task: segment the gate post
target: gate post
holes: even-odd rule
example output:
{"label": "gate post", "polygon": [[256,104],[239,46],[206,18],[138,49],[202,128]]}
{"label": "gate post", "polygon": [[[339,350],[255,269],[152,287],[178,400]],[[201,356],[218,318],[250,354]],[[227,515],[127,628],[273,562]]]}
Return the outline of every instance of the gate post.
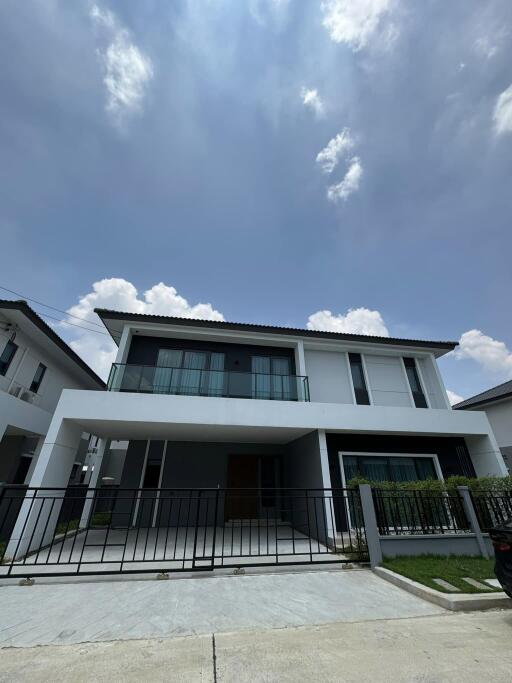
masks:
{"label": "gate post", "polygon": [[487,550],[486,546],[475,509],[473,503],[469,489],[467,486],[458,486],[457,489],[462,500],[463,506],[465,512],[471,528],[475,535],[481,554],[484,558],[489,558],[489,554]]}
{"label": "gate post", "polygon": [[382,552],[373,499],[371,486],[368,484],[359,484],[359,490],[367,542],[371,568],[378,566],[382,561]]}

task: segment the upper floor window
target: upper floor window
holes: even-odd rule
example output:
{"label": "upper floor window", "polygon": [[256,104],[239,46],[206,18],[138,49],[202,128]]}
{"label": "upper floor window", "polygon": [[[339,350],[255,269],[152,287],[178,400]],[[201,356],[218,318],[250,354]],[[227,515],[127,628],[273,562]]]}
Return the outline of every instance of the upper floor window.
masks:
{"label": "upper floor window", "polygon": [[38,367],[35,374],[30,387],[30,391],[36,393],[39,389],[44,376],[47,369],[45,365],[41,363],[39,363]]}
{"label": "upper floor window", "polygon": [[428,407],[424,393],[420,381],[415,359],[413,358],[403,358],[404,363],[408,380],[413,398],[416,407],[421,408],[426,408]]}
{"label": "upper floor window", "polygon": [[370,405],[369,395],[367,389],[363,366],[362,361],[361,354],[355,353],[349,353],[349,359],[355,396],[356,403],[360,405]]}
{"label": "upper floor window", "polygon": [[4,348],[0,357],[0,375],[4,376],[9,368],[17,350],[18,346],[13,341],[9,340]]}
{"label": "upper floor window", "polygon": [[252,356],[251,362],[252,376],[252,394],[254,398],[264,399],[285,400],[289,400],[292,396],[292,387],[290,375],[290,363],[288,358],[282,357]]}
{"label": "upper floor window", "polygon": [[180,349],[160,349],[158,354],[157,365],[154,376],[154,385],[153,390],[157,393],[171,393],[191,395],[205,394],[210,396],[223,395],[224,381],[224,362],[225,358],[223,353],[178,350]]}

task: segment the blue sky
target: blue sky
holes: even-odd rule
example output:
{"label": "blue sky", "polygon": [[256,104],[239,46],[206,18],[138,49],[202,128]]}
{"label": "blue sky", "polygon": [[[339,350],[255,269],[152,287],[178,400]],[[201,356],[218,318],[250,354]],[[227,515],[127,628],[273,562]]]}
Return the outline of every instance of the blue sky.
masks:
{"label": "blue sky", "polygon": [[[463,398],[512,377],[511,267],[512,77],[512,4],[507,0],[357,0],[209,0],[70,2],[51,0],[5,0],[0,7],[0,221],[2,262],[0,285],[91,320],[93,306],[290,325],[436,339],[462,339],[461,350],[440,362],[448,388]],[[59,332],[102,373],[113,356],[107,337],[60,324]]]}

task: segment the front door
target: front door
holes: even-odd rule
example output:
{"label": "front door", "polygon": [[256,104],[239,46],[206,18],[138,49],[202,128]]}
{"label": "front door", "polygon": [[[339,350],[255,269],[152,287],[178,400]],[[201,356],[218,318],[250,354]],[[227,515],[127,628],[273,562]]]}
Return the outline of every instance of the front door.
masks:
{"label": "front door", "polygon": [[259,460],[259,455],[239,455],[231,454],[228,461],[227,484],[228,491],[226,492],[225,515],[225,520],[246,519],[255,519],[258,515]]}

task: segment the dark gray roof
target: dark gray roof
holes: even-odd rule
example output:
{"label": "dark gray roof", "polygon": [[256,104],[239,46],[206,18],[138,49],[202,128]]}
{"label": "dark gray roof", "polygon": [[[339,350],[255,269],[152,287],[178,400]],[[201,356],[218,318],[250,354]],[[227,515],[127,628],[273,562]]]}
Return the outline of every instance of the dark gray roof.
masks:
{"label": "dark gray roof", "polygon": [[456,404],[451,408],[456,409],[464,409],[490,403],[510,397],[512,399],[512,379],[504,383],[487,390]]}
{"label": "dark gray roof", "polygon": [[126,320],[136,322],[154,322],[166,324],[213,328],[214,329],[249,331],[324,339],[336,339],[349,341],[428,348],[436,348],[447,352],[452,350],[457,346],[457,342],[447,341],[430,341],[405,339],[357,334],[351,334],[258,324],[206,320],[202,319],[194,319],[160,315],[132,313],[96,308],[95,311],[106,326],[115,341],[118,342],[122,330],[111,328],[106,324],[105,320]]}
{"label": "dark gray roof", "polygon": [[101,388],[105,388],[105,383],[59,336],[55,332],[28,304],[25,300],[8,300],[0,299],[0,309],[9,310],[15,310],[21,312],[33,324],[42,332]]}

